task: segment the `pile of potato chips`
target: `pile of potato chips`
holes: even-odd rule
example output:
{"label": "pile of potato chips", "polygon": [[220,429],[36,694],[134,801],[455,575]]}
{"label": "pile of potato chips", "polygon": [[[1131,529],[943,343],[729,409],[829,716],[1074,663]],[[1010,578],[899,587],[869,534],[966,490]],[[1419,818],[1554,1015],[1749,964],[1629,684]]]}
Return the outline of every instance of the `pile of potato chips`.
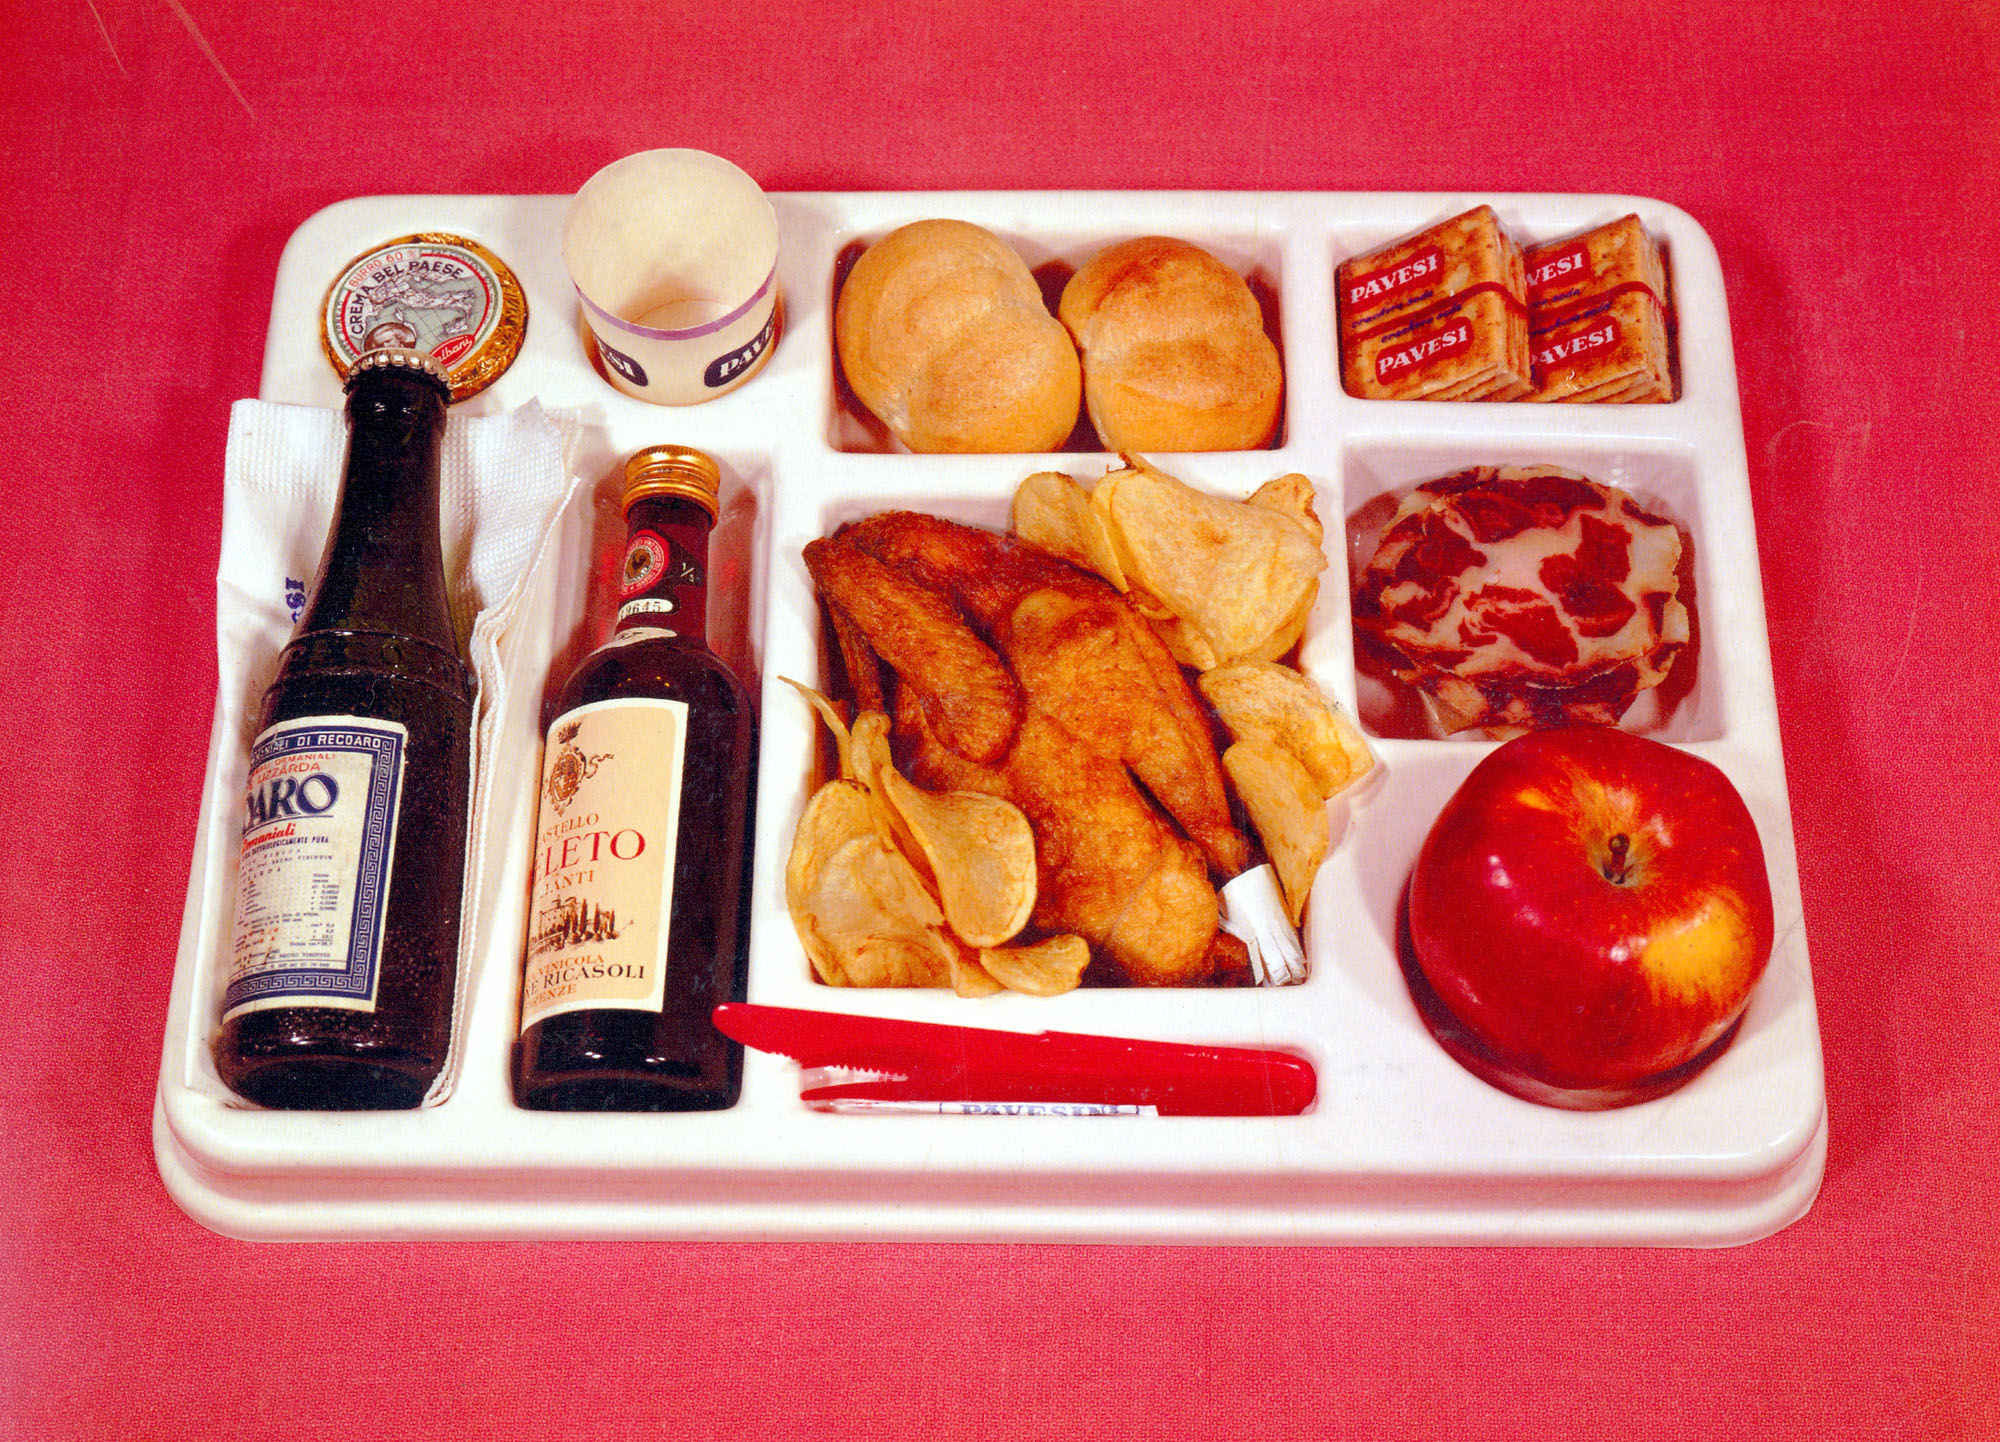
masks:
{"label": "pile of potato chips", "polygon": [[972,792],[928,792],[900,775],[890,756],[888,716],[864,711],[849,728],[828,698],[799,685],[834,735],[841,774],[814,793],[798,825],[786,869],[786,906],[819,980],[836,986],[950,986],[961,995],[980,996],[1006,989],[1046,996],[1076,988],[1090,956],[1080,937],[1063,936],[1024,946],[1005,945],[1027,924],[1036,900],[1036,843],[1025,815],[1003,798]]}
{"label": "pile of potato chips", "polygon": [[1210,495],[1128,455],[1123,469],[1112,471],[1088,491],[1067,474],[1043,471],[1022,482],[1013,501],[1013,529],[1020,538],[1097,574],[1129,597],[1180,663],[1201,672],[1197,685],[1234,739],[1221,761],[1276,871],[1293,925],[1297,925],[1331,840],[1324,803],[1364,779],[1376,763],[1357,726],[1299,672],[1276,662],[1295,648],[1317,597],[1318,576],[1327,564],[1310,480],[1294,473],[1269,481],[1242,502]]}
{"label": "pile of potato chips", "polygon": [[1222,764],[1274,866],[1292,923],[1298,926],[1315,877],[1328,852],[1331,837],[1324,804],[1368,776],[1375,760],[1357,726],[1298,671],[1270,662],[1240,662],[1203,672],[1196,683],[1235,741],[1222,755]]}
{"label": "pile of potato chips", "polygon": [[1296,646],[1317,596],[1319,574],[1326,567],[1322,527],[1312,508],[1312,486],[1302,475],[1279,476],[1241,503],[1211,496],[1129,455],[1124,469],[1112,471],[1088,491],[1062,472],[1037,472],[1021,484],[1013,501],[1013,530],[1021,539],[1099,575],[1132,600],[1181,664],[1204,671],[1233,661],[1276,660]]}

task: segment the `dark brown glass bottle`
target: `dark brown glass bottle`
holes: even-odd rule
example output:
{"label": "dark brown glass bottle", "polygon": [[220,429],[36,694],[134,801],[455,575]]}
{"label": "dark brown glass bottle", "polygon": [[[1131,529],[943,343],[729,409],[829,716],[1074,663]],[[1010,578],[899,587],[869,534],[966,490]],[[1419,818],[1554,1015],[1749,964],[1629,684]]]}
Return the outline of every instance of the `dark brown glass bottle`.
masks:
{"label": "dark brown glass bottle", "polygon": [[740,1089],[741,1048],[715,1030],[713,1006],[744,996],[756,736],[751,701],[739,679],[706,645],[707,539],[715,517],[719,470],[710,456],[681,446],[658,446],[639,452],[627,464],[624,503],[628,531],[615,630],[608,641],[579,664],[560,691],[545,742],[514,1085],[521,1106],[540,1109],[610,1111],[715,1110],[733,1105]]}
{"label": "dark brown glass bottle", "polygon": [[279,1108],[384,1109],[417,1107],[447,1059],[455,985],[470,768],[471,687],[448,609],[440,534],[439,453],[450,389],[441,365],[418,351],[380,350],[357,359],[346,384],[350,441],[337,508],[310,597],[263,700],[248,787],[230,976],[215,1055],[223,1081],[247,1099]]}

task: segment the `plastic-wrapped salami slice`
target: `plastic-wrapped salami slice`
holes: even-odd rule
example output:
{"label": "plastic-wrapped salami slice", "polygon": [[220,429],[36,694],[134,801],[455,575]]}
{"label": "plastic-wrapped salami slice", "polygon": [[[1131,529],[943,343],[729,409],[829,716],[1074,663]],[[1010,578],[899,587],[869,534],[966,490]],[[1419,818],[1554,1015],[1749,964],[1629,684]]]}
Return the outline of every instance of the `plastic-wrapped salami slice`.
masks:
{"label": "plastic-wrapped salami slice", "polygon": [[1481,726],[1496,736],[1567,724],[1616,724],[1641,692],[1660,685],[1692,633],[1686,608],[1678,594],[1683,538],[1674,523],[1639,506],[1625,493],[1553,467],[1476,467],[1420,485],[1406,498],[1356,582],[1353,610],[1356,639],[1363,658],[1424,693],[1449,733]]}

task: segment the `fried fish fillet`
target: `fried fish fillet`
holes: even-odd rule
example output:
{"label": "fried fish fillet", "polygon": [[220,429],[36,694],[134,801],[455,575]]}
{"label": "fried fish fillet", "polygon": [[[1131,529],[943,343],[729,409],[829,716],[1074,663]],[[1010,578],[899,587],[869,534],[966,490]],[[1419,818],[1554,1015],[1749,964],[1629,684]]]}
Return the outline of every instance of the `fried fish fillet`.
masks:
{"label": "fried fish fillet", "polygon": [[1148,804],[1123,767],[1083,746],[1056,721],[1031,708],[1007,757],[999,765],[983,766],[958,755],[937,736],[918,702],[899,700],[897,732],[910,778],[930,789],[969,790],[1000,796],[1022,808],[1036,840],[1038,885],[1033,924],[1048,933],[1082,935],[1127,980],[1139,985],[1184,985],[1206,980],[1218,968],[1217,940],[1233,940],[1218,930],[1219,904],[1201,854]]}
{"label": "fried fish fillet", "polygon": [[[1209,726],[1179,666],[1148,624],[1108,584],[1048,554],[1007,537],[915,513],[892,511],[843,528],[834,541],[870,555],[935,594],[947,594],[999,651],[1033,704],[1100,756],[1129,768],[1148,791],[1202,849],[1220,877],[1231,878],[1247,866],[1249,845],[1232,821],[1226,787]],[[879,644],[875,648],[904,682],[917,688],[933,718],[965,675],[979,675],[960,660],[962,645],[911,657],[912,665],[899,665]],[[992,759],[966,751],[941,724],[940,738],[974,760]],[[848,608],[873,644],[870,622]],[[880,597],[870,597],[872,613],[885,609]],[[846,591],[835,591],[832,599],[847,608]],[[931,614],[911,607],[908,617]],[[906,656],[912,648],[893,637]]]}
{"label": "fried fish fillet", "polygon": [[832,616],[845,665],[866,672],[873,659],[856,660],[857,637],[896,674],[897,745],[911,778],[930,788],[975,790],[1004,797],[1022,809],[1036,836],[1038,870],[1037,927],[1081,935],[1128,980],[1151,985],[1189,984],[1240,963],[1240,947],[1217,928],[1219,907],[1209,870],[1232,877],[1247,865],[1248,842],[1235,827],[1211,734],[1183,674],[1144,622],[1107,584],[1014,540],[925,516],[891,512],[847,527],[807,548],[807,561]]}

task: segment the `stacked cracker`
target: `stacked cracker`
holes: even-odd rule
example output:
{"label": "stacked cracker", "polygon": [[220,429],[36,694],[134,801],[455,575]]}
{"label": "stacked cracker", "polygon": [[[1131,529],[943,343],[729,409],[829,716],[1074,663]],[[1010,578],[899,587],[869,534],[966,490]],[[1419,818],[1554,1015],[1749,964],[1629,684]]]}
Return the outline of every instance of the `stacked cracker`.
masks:
{"label": "stacked cracker", "polygon": [[1491,207],[1482,205],[1405,241],[1340,264],[1337,281],[1343,380],[1349,394],[1376,399],[1515,400],[1532,393],[1525,259],[1520,247],[1505,233]]}
{"label": "stacked cracker", "polygon": [[1673,399],[1665,269],[1659,248],[1635,215],[1627,215],[1576,238],[1532,247],[1526,253],[1535,389],[1529,399],[1536,401],[1651,403]]}

